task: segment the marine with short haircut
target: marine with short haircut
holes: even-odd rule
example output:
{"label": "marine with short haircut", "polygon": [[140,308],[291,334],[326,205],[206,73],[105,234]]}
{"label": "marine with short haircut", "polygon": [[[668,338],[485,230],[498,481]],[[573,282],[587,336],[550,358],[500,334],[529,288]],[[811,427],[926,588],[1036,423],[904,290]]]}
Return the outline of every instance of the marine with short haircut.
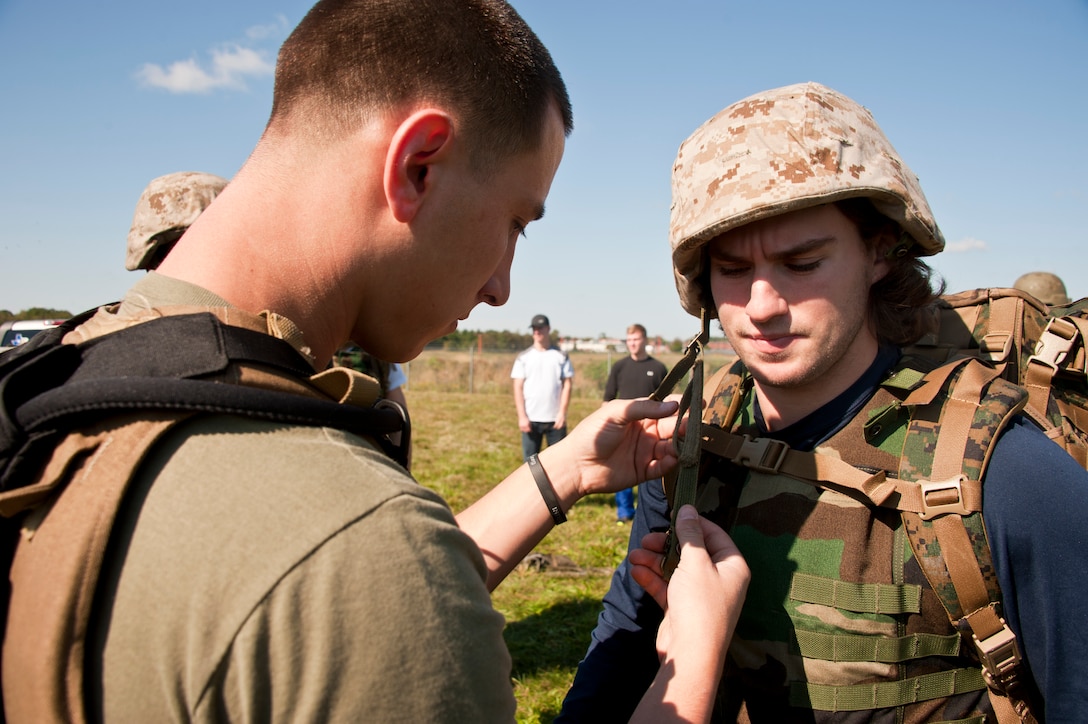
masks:
{"label": "marine with short haircut", "polygon": [[[1088,551],[1088,473],[1020,413],[1028,393],[977,360],[956,360],[943,367],[901,354],[922,335],[935,295],[924,259],[946,245],[919,183],[866,109],[844,95],[815,82],[763,91],[730,105],[697,129],[680,147],[674,165],[670,238],[676,286],[685,311],[717,319],[740,360],[706,387],[697,505],[732,535],[752,570],[751,583],[724,669],[714,722],[911,722],[1020,720],[1074,721],[1088,711],[1088,576],[1083,552]],[[661,610],[633,582],[626,562],[614,577],[589,648],[557,721],[624,721],[659,668],[654,650]],[[669,500],[662,488],[643,486],[630,540],[670,526]],[[963,579],[980,606],[945,612],[948,593],[960,594]],[[946,531],[964,545],[941,547]],[[993,627],[981,637],[975,624]]]}
{"label": "marine with short haircut", "polygon": [[[533,468],[523,465],[456,517],[440,495],[421,486],[370,437],[335,427],[294,424],[295,418],[209,412],[121,414],[58,439],[34,485],[58,485],[64,511],[87,477],[124,493],[106,548],[72,551],[51,499],[28,517],[10,569],[34,574],[14,577],[3,656],[3,701],[7,721],[510,722],[516,715],[503,619],[488,594],[585,494],[608,494],[662,474],[678,460],[671,442],[677,404],[619,400],[587,417],[564,441],[542,452]],[[350,340],[385,361],[408,362],[429,342],[450,333],[477,305],[506,303],[515,244],[527,225],[539,219],[573,122],[566,87],[547,49],[512,7],[501,0],[319,0],[282,44],[276,68],[271,117],[251,156],[211,205],[201,211],[156,270],[142,276],[118,304],[105,306],[65,336],[65,343],[136,337],[173,315],[208,323],[199,339],[166,340],[154,355],[169,362],[173,345],[197,346],[231,362],[193,381],[202,389],[236,387],[371,409],[377,384],[348,368],[327,369],[334,353]],[[669,664],[642,711],[643,721],[702,717],[712,701],[713,682],[731,629],[715,620],[709,637],[698,610],[739,610],[747,573],[727,535],[691,512],[680,532],[687,564],[670,585],[669,610],[679,612],[672,643],[661,652]],[[34,639],[12,642],[37,612],[22,583],[49,593],[53,567],[25,565],[42,549],[82,557],[103,553],[103,569],[92,590],[94,608],[62,663]],[[279,351],[275,364],[222,347],[227,336]],[[664,605],[666,584],[648,548],[640,576]],[[139,446],[109,443],[145,431]]]}

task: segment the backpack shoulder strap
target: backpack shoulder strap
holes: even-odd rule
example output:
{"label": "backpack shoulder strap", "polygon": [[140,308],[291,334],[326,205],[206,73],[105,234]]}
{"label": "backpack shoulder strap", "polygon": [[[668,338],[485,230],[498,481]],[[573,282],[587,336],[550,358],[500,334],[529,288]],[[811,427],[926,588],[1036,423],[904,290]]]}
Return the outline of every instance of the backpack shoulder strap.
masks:
{"label": "backpack shoulder strap", "polygon": [[380,443],[384,433],[402,430],[407,452],[407,420],[394,403],[364,408],[332,402],[308,384],[313,369],[289,344],[263,333],[224,323],[213,314],[168,315],[70,345],[61,341],[79,322],[36,335],[17,356],[0,358],[0,514],[0,565],[8,563],[11,596],[0,593],[6,627],[2,667],[5,711],[16,721],[84,722],[83,654],[94,594],[115,517],[140,461],[159,438],[177,422],[198,413],[235,414],[291,424],[330,426],[356,432]]}
{"label": "backpack shoulder strap", "polygon": [[908,540],[924,575],[941,601],[952,625],[969,639],[980,662],[996,711],[1015,714],[1013,721],[1034,721],[1030,702],[1032,695],[1015,636],[1001,614],[1001,599],[980,504],[965,506],[964,485],[980,485],[996,440],[1011,418],[1022,410],[1027,401],[1027,392],[999,377],[996,369],[974,361],[963,365],[951,375],[938,375],[940,386],[922,387],[906,399],[913,406],[898,475],[919,485],[939,514],[926,516],[913,511],[901,511]]}
{"label": "backpack shoulder strap", "polygon": [[[392,401],[366,408],[339,404],[323,397],[306,382],[313,369],[289,344],[268,335],[224,323],[209,313],[156,318],[76,345],[59,343],[59,335],[15,360],[4,359],[0,371],[0,491],[11,491],[33,478],[54,443],[70,430],[125,411],[169,410],[243,415],[282,423],[336,427],[373,438],[397,461],[406,465],[408,440],[395,447],[386,439],[389,433],[407,429],[406,417]],[[266,372],[263,380],[287,380],[289,393],[278,387],[255,387],[227,374],[240,364],[254,366]]]}
{"label": "backpack shoulder strap", "polygon": [[2,661],[4,708],[9,721],[86,722],[84,693],[84,653],[94,595],[114,521],[138,465],[152,445],[186,414],[170,413],[142,413],[138,416],[113,417],[83,432],[70,434],[54,451],[38,484],[54,490],[66,480],[62,495],[25,518],[18,533],[21,539],[9,568],[12,591],[8,604]]}

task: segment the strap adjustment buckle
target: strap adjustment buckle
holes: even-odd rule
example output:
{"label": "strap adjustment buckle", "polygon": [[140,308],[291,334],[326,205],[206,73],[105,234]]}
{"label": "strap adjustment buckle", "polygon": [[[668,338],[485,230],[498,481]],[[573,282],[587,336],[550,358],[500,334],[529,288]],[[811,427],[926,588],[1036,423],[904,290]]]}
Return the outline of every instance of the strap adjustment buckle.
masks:
{"label": "strap adjustment buckle", "polygon": [[1034,353],[1028,360],[1032,363],[1037,362],[1057,371],[1059,367],[1065,360],[1076,341],[1079,331],[1076,325],[1067,320],[1060,318],[1052,318],[1048,323],[1035,347]]}
{"label": "strap adjustment buckle", "polygon": [[[953,478],[943,481],[920,481],[922,510],[919,514],[921,519],[928,520],[946,514],[952,513],[962,516],[970,515],[971,511],[967,509],[963,502],[963,494],[962,485],[967,479],[965,475],[961,474]],[[950,493],[954,495],[954,500],[948,500]]]}
{"label": "strap adjustment buckle", "polygon": [[1013,340],[1013,335],[1007,332],[994,332],[984,336],[979,342],[979,357],[984,360],[994,364],[1000,363],[1006,361],[1009,357],[1012,348]]}
{"label": "strap adjustment buckle", "polygon": [[763,473],[773,474],[778,472],[790,449],[789,445],[779,440],[767,437],[758,437],[753,439],[750,435],[745,434],[735,458],[735,462],[755,471]]}
{"label": "strap adjustment buckle", "polygon": [[972,639],[980,658],[984,678],[990,687],[1000,692],[1006,692],[1019,683],[1019,675],[1021,656],[1015,635],[1003,619],[999,618],[1002,628],[981,641],[974,633]]}

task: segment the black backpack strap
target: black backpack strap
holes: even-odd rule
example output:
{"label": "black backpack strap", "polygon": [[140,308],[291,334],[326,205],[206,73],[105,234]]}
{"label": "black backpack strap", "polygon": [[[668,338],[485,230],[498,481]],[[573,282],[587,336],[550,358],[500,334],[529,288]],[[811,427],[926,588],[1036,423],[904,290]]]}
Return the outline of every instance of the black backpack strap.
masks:
{"label": "black backpack strap", "polygon": [[[79,323],[37,334],[24,348],[46,334],[50,335],[13,359],[0,358],[0,490],[9,490],[29,483],[60,435],[108,416],[135,411],[174,411],[241,415],[281,423],[333,427],[373,438],[398,464],[407,465],[408,431],[406,415],[388,400],[367,409],[289,393],[204,379],[240,362],[257,363],[305,382],[314,369],[290,344],[262,333],[228,325],[209,313],[162,317],[75,345],[61,343],[62,337]],[[385,436],[401,430],[401,444],[395,447]]]}

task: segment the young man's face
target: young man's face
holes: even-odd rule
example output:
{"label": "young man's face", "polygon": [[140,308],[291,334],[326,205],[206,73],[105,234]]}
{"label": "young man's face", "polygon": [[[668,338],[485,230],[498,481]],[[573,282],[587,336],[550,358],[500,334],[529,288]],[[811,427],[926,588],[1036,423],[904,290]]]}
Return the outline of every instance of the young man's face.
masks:
{"label": "young man's face", "polygon": [[532,335],[534,346],[547,348],[550,343],[550,326],[546,325],[532,327]]}
{"label": "young man's face", "polygon": [[644,335],[637,331],[628,333],[626,340],[626,345],[630,354],[633,359],[639,359],[645,354],[646,340]]}
{"label": "young man's face", "polygon": [[763,389],[802,395],[811,393],[825,402],[829,393],[838,394],[856,380],[873,360],[879,343],[868,325],[867,305],[870,286],[887,272],[886,263],[861,240],[855,225],[834,206],[829,204],[782,215],[737,228],[713,240],[708,246],[711,289],[723,330],[740,358]]}
{"label": "young man's face", "polygon": [[549,113],[539,148],[502,161],[490,175],[482,178],[470,169],[467,157],[453,168],[443,167],[444,178],[435,178],[440,192],[418,224],[417,244],[412,255],[412,289],[406,289],[398,304],[397,335],[415,348],[398,358],[409,359],[418,354],[426,343],[456,331],[459,320],[466,319],[474,307],[482,302],[496,307],[506,303],[510,293],[510,271],[516,244],[526,226],[543,215],[544,203],[564,150],[565,137],[558,109]]}

